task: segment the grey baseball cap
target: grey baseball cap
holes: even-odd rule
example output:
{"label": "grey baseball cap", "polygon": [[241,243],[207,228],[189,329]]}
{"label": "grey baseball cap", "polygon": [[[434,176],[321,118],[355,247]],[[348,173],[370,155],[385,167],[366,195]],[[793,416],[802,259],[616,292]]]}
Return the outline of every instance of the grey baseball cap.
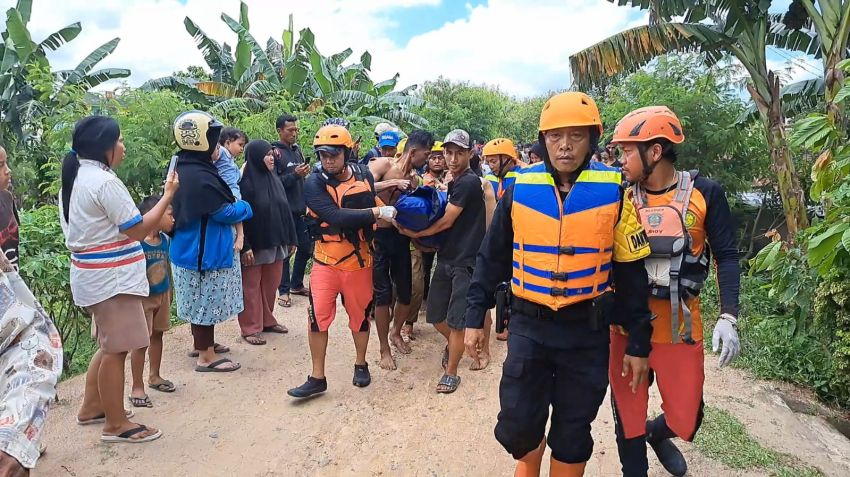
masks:
{"label": "grey baseball cap", "polygon": [[471,140],[469,134],[465,131],[461,129],[455,129],[448,133],[443,142],[443,148],[447,143],[452,143],[460,147],[467,149],[471,149],[472,147]]}

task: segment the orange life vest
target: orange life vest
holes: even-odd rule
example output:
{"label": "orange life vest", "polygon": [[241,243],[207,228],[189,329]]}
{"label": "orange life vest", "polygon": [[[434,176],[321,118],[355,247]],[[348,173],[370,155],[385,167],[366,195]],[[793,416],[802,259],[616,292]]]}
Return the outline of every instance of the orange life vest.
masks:
{"label": "orange life vest", "polygon": [[[374,237],[375,223],[359,229],[345,229],[323,222],[313,211],[307,208],[307,225],[312,239],[316,241],[313,255],[314,261],[343,270],[356,270],[372,266],[372,241]],[[377,206],[374,189],[367,176],[365,166],[357,164],[350,164],[353,173],[351,178],[344,182],[340,182],[323,174],[327,191],[339,208],[356,209],[369,209]]]}
{"label": "orange life vest", "polygon": [[[645,261],[652,296],[670,300],[671,315],[672,343],[682,342],[692,343],[692,316],[684,298],[697,295],[704,284],[707,273],[707,259],[704,253],[697,256],[692,253],[692,239],[687,229],[686,218],[694,183],[691,173],[680,171],[673,200],[669,204],[650,207],[640,183],[634,186],[632,197],[641,222],[647,234],[651,253]],[[681,305],[684,329],[680,333],[679,309]]]}
{"label": "orange life vest", "polygon": [[577,303],[595,298],[609,289],[615,231],[622,197],[620,172],[600,164],[591,163],[587,169],[581,172],[566,199],[562,201],[553,178],[541,162],[524,169],[517,175],[513,195],[512,216],[514,236],[512,292],[514,296],[557,310]]}

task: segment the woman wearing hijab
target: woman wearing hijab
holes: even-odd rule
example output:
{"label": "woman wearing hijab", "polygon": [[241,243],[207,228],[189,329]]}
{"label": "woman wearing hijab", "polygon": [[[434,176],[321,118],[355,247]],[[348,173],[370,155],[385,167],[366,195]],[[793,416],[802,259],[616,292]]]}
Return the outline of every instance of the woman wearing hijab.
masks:
{"label": "woman wearing hijab", "polygon": [[254,216],[244,223],[245,239],[241,257],[243,282],[242,283],[244,307],[238,318],[243,338],[252,345],[265,345],[266,341],[260,332],[287,333],[287,328],[276,321],[273,314],[277,289],[282,275],[283,263],[294,250],[297,240],[294,223],[284,187],[274,171],[275,158],[271,144],[263,140],[253,140],[246,147],[246,165],[240,184],[243,198],[250,204]]}
{"label": "woman wearing hijab", "polygon": [[144,217],[140,214],[126,187],[113,171],[124,160],[125,148],[118,124],[114,119],[102,116],[92,116],[81,119],[75,126],[72,139],[72,149],[63,161],[61,176],[60,207],[60,220],[71,257],[70,281],[75,305],[87,308],[92,315],[100,348],[92,358],[87,374],[84,397],[77,418],[79,424],[104,423],[101,439],[106,442],[145,442],[160,438],[161,431],[131,422],[123,407],[124,371],[126,356],[129,351],[149,346],[149,336],[141,299],[149,294],[144,253],[139,241],[158,225],[178,189],[177,173],[168,174],[161,200]]}
{"label": "woman wearing hijab", "polygon": [[170,250],[178,317],[190,322],[197,359],[195,372],[230,372],[238,370],[241,365],[226,358],[216,360],[216,352],[226,349],[214,342],[214,326],[228,319],[242,311],[241,273],[234,245],[234,224],[245,221],[252,216],[252,209],[245,201],[236,200],[231,190],[219,175],[214,163],[218,159],[220,150],[218,139],[223,125],[207,113],[199,111],[191,111],[179,115],[174,125],[174,134],[179,148],[176,169],[185,182],[174,198],[175,233]]}

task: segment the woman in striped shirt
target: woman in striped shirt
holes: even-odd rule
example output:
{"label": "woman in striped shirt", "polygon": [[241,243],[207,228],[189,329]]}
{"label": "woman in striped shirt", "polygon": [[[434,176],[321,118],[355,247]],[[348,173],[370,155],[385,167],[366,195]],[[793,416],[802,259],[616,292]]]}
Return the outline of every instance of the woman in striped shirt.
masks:
{"label": "woman in striped shirt", "polygon": [[62,189],[60,193],[60,219],[68,248],[71,252],[70,282],[75,304],[86,308],[93,316],[100,348],[92,358],[87,374],[84,398],[78,414],[78,424],[104,423],[101,439],[106,442],[144,442],[156,439],[162,435],[161,431],[131,422],[123,406],[125,356],[129,351],[149,346],[149,337],[141,299],[149,294],[144,254],[140,241],[159,223],[178,187],[177,174],[173,173],[167,178],[162,198],[156,206],[143,217],[139,212],[126,187],[113,171],[124,160],[125,148],[118,124],[114,119],[100,116],[82,118],[74,128],[71,152],[65,157],[62,167]]}

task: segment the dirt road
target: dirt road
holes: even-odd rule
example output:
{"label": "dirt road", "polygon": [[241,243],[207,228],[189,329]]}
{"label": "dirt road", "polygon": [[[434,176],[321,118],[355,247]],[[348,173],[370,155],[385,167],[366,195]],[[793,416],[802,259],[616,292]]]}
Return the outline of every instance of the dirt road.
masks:
{"label": "dirt road", "polygon": [[[63,382],[60,386],[60,404],[50,412],[46,439],[47,451],[33,475],[40,476],[354,476],[512,476],[513,462],[494,439],[492,431],[498,409],[498,382],[505,350],[503,343],[494,343],[494,362],[483,372],[468,371],[469,359],[462,361],[462,385],[454,395],[436,395],[433,388],[441,374],[439,336],[426,325],[419,325],[413,355],[398,357],[398,371],[382,371],[377,365],[377,339],[373,334],[368,357],[374,384],[362,390],[351,385],[354,350],[344,318],[333,325],[328,360],[329,392],[312,400],[296,403],[285,394],[288,388],[302,383],[309,370],[305,320],[305,299],[295,296],[292,309],[278,309],[278,316],[291,330],[288,335],[269,335],[267,346],[252,346],[239,339],[237,324],[232,321],[220,327],[217,341],[231,345],[233,359],[242,363],[244,369],[234,374],[200,374],[192,371],[194,361],[184,355],[190,347],[189,327],[181,326],[167,334],[163,374],[179,386],[173,395],[149,391],[156,407],[138,410],[134,421],[163,428],[164,437],[152,443],[136,445],[100,444],[99,426],[79,427],[73,421],[82,394],[83,376]],[[731,411],[762,444],[791,455],[831,476],[850,475],[850,442],[818,419],[793,414],[766,384],[757,382],[735,370],[716,371],[713,359],[707,359],[706,403]],[[617,476],[619,468],[607,398],[593,427],[596,445],[587,476]],[[693,476],[762,475],[757,473],[738,473],[702,456],[691,444],[682,444]],[[666,475],[650,455],[650,476]]]}

